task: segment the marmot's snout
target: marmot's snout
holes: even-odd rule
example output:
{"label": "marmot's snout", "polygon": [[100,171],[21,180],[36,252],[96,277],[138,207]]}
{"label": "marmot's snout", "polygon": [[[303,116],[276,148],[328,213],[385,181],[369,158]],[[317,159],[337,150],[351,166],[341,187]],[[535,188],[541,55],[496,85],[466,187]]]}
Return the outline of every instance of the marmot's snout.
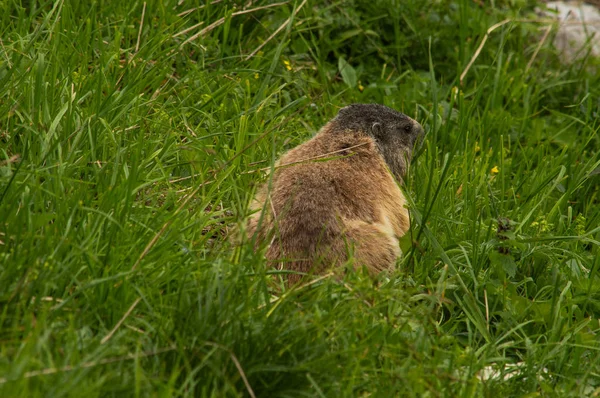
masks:
{"label": "marmot's snout", "polygon": [[421,146],[424,140],[423,141],[424,137],[425,134],[424,129],[420,123],[413,119],[407,116],[412,122],[413,124],[413,133],[412,138],[413,138],[411,150],[415,151],[419,149]]}

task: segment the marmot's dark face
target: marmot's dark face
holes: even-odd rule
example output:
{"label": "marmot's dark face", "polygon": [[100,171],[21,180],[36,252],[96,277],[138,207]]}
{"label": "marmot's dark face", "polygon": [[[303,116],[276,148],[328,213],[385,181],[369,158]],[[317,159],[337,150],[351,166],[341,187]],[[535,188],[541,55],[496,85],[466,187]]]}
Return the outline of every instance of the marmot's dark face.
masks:
{"label": "marmot's dark face", "polygon": [[374,138],[379,150],[393,174],[401,181],[406,173],[407,165],[411,159],[414,146],[424,135],[424,130],[418,122],[409,117],[386,106],[377,104],[353,104],[341,109],[334,120],[341,131],[360,131]]}

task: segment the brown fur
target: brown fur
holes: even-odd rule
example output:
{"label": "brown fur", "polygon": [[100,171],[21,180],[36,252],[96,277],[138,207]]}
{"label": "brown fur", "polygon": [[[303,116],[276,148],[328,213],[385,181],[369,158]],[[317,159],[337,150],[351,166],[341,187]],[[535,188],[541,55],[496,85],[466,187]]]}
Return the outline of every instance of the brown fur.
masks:
{"label": "brown fur", "polygon": [[[284,154],[277,163],[271,181],[264,184],[259,190],[251,207],[255,212],[248,221],[247,230],[248,237],[255,237],[257,244],[268,242],[266,254],[267,259],[285,269],[307,273],[312,272],[318,273],[342,264],[349,259],[348,253],[352,252],[356,267],[364,265],[372,272],[376,273],[393,267],[400,253],[398,238],[405,234],[409,227],[409,219],[404,197],[389,169],[383,154],[382,142],[358,124],[358,128],[343,119],[341,111],[337,118],[327,124],[315,137]],[[400,180],[406,168],[405,162],[410,159],[414,138],[405,147],[391,148],[398,158],[393,160],[397,171],[396,177]],[[399,113],[415,128],[411,133],[415,137],[422,133],[422,128],[417,122]],[[354,120],[362,117],[360,108],[345,112]],[[295,282],[300,279],[300,275],[291,274],[288,281]]]}

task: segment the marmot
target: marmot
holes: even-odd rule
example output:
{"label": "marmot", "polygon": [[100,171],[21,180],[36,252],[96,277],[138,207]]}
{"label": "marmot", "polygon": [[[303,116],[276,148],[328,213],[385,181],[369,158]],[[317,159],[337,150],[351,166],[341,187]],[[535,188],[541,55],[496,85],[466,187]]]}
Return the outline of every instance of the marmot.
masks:
{"label": "marmot", "polygon": [[[279,268],[304,273],[319,273],[346,262],[352,252],[356,267],[365,265],[372,274],[392,268],[400,252],[398,238],[404,235],[409,227],[409,218],[403,194],[397,183],[402,182],[416,142],[423,134],[423,127],[411,118],[386,106],[375,104],[353,104],[341,109],[336,117],[325,125],[315,137],[285,153],[276,164],[272,179],[259,188],[251,207],[254,212],[248,220],[246,232],[258,247],[264,242],[268,244],[266,258]],[[298,281],[302,274],[291,274],[287,277],[290,284]]]}

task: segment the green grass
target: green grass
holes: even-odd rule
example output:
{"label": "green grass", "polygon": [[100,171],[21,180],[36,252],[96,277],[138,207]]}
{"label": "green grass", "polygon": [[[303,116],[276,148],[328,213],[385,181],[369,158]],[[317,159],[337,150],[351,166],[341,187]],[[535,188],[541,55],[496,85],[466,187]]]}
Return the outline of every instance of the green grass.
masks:
{"label": "green grass", "polygon": [[[343,0],[275,3],[256,1],[249,7],[274,6],[236,15],[244,7],[228,1],[201,7],[177,1],[8,1],[0,3],[0,396],[249,396],[251,390],[257,396],[580,396],[600,393],[600,154],[600,62],[591,58],[563,67],[549,40],[539,45],[540,23],[529,0],[500,1],[484,6],[469,0],[432,2]],[[405,255],[395,271],[375,282],[358,272],[341,280],[314,277],[297,289],[277,285],[259,253],[230,243],[245,214],[254,190],[278,155],[310,137],[343,106],[353,102],[381,102],[419,119],[428,132],[405,185],[413,227],[401,243]],[[460,86],[459,79],[489,27],[507,18],[514,20],[493,31]],[[478,377],[493,368],[495,377]],[[520,372],[503,379],[516,365]]]}

